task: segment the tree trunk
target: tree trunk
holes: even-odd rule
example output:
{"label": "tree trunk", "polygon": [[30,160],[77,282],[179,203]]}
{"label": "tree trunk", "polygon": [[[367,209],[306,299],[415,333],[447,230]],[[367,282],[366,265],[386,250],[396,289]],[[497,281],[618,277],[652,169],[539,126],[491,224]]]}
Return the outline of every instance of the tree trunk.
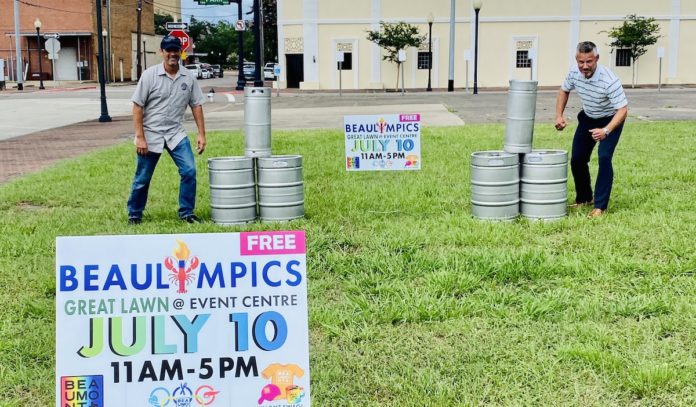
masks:
{"label": "tree trunk", "polygon": [[636,60],[634,59],[632,59],[632,88],[635,88],[636,80],[635,78],[636,74]]}

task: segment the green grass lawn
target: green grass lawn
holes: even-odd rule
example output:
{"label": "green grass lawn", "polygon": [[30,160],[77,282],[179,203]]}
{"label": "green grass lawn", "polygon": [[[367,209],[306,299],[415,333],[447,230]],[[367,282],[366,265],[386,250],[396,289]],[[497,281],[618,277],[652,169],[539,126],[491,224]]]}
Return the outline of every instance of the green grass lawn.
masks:
{"label": "green grass lawn", "polygon": [[[130,142],[58,165],[0,187],[0,406],[51,406],[54,402],[54,355],[55,237],[75,235],[217,232],[287,228],[307,230],[308,246],[310,352],[313,400],[315,406],[452,406],[487,405],[534,406],[696,406],[696,164],[694,157],[696,122],[627,123],[614,159],[616,178],[608,217],[586,220],[587,209],[571,211],[568,217],[554,222],[484,222],[470,218],[470,153],[502,148],[503,125],[477,125],[422,131],[422,171],[347,173],[344,168],[343,134],[337,131],[280,132],[273,135],[274,154],[303,154],[307,218],[282,225],[253,224],[246,227],[222,227],[209,222],[198,225],[181,224],[176,218],[178,177],[170,159],[164,156],[154,178],[144,223],[136,228],[126,225],[125,205],[134,168],[134,149]],[[243,149],[241,132],[210,134],[206,157],[241,155]],[[559,134],[547,123],[536,127],[535,148],[570,148],[572,129]],[[198,215],[210,220],[207,161],[199,160]],[[596,173],[596,157],[590,165]]]}

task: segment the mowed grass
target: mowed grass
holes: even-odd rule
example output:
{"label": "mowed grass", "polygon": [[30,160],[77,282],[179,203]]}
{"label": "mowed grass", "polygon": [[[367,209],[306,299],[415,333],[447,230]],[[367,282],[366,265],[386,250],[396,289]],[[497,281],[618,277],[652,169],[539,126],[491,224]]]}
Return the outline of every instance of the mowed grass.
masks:
{"label": "mowed grass", "polygon": [[[303,154],[307,218],[286,224],[256,224],[243,227],[222,227],[209,222],[198,225],[181,224],[176,218],[178,177],[170,159],[164,156],[155,175],[144,223],[138,227],[126,226],[125,206],[134,167],[134,148],[128,143],[57,165],[48,170],[0,186],[0,406],[48,406],[54,404],[55,236],[76,235],[214,232],[278,229],[305,229],[308,237],[309,310],[312,397],[316,406],[467,406],[471,405],[552,406],[683,406],[696,405],[696,243],[696,164],[693,157],[696,123],[632,123],[627,124],[614,159],[616,175],[609,216],[593,220],[584,218],[588,209],[570,211],[569,217],[553,222],[520,221],[493,223],[470,218],[470,153],[502,148],[503,125],[483,125],[422,130],[422,170],[415,172],[381,172],[347,173],[344,168],[343,134],[338,131],[276,132],[273,139],[274,154]],[[241,132],[209,134],[209,148],[199,163],[198,214],[210,220],[206,157],[241,155],[243,149]],[[570,148],[573,128],[559,134],[546,124],[536,127],[535,148]],[[596,156],[590,166],[596,174]]]}

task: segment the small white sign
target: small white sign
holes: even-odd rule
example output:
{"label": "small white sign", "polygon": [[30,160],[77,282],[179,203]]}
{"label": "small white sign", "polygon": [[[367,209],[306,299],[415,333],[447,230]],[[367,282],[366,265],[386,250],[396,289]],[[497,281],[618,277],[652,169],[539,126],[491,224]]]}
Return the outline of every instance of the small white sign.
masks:
{"label": "small white sign", "polygon": [[344,52],[342,51],[337,51],[336,54],[336,61],[339,62],[344,62]]}
{"label": "small white sign", "polygon": [[537,58],[537,52],[536,48],[530,48],[528,51],[528,59],[532,60],[536,60]]}
{"label": "small white sign", "polygon": [[665,54],[665,48],[663,47],[658,47],[657,50],[657,58],[659,59],[664,58]]}
{"label": "small white sign", "polygon": [[405,62],[406,60],[406,51],[402,49],[398,51],[398,60],[401,62]]}
{"label": "small white sign", "polygon": [[464,60],[467,61],[471,61],[472,59],[472,53],[470,49],[465,49],[464,52]]}
{"label": "small white sign", "polygon": [[244,20],[237,20],[235,23],[235,30],[238,31],[246,31],[246,24]]}

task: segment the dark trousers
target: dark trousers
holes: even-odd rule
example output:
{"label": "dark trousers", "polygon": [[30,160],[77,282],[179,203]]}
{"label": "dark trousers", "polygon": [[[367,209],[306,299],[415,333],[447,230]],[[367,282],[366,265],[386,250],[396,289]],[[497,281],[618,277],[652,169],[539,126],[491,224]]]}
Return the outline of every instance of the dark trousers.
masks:
{"label": "dark trousers", "polygon": [[[573,140],[571,160],[571,169],[575,183],[577,203],[585,203],[593,200],[593,194],[589,166],[590,157],[597,141],[592,138],[590,130],[596,128],[604,128],[609,124],[613,116],[595,119],[589,117],[581,110],[578,116],[578,125]],[[607,209],[612,187],[614,175],[612,164],[612,158],[623,128],[623,122],[611,132],[607,138],[599,142],[598,155],[599,167],[595,185],[594,202],[594,207],[605,210]]]}

